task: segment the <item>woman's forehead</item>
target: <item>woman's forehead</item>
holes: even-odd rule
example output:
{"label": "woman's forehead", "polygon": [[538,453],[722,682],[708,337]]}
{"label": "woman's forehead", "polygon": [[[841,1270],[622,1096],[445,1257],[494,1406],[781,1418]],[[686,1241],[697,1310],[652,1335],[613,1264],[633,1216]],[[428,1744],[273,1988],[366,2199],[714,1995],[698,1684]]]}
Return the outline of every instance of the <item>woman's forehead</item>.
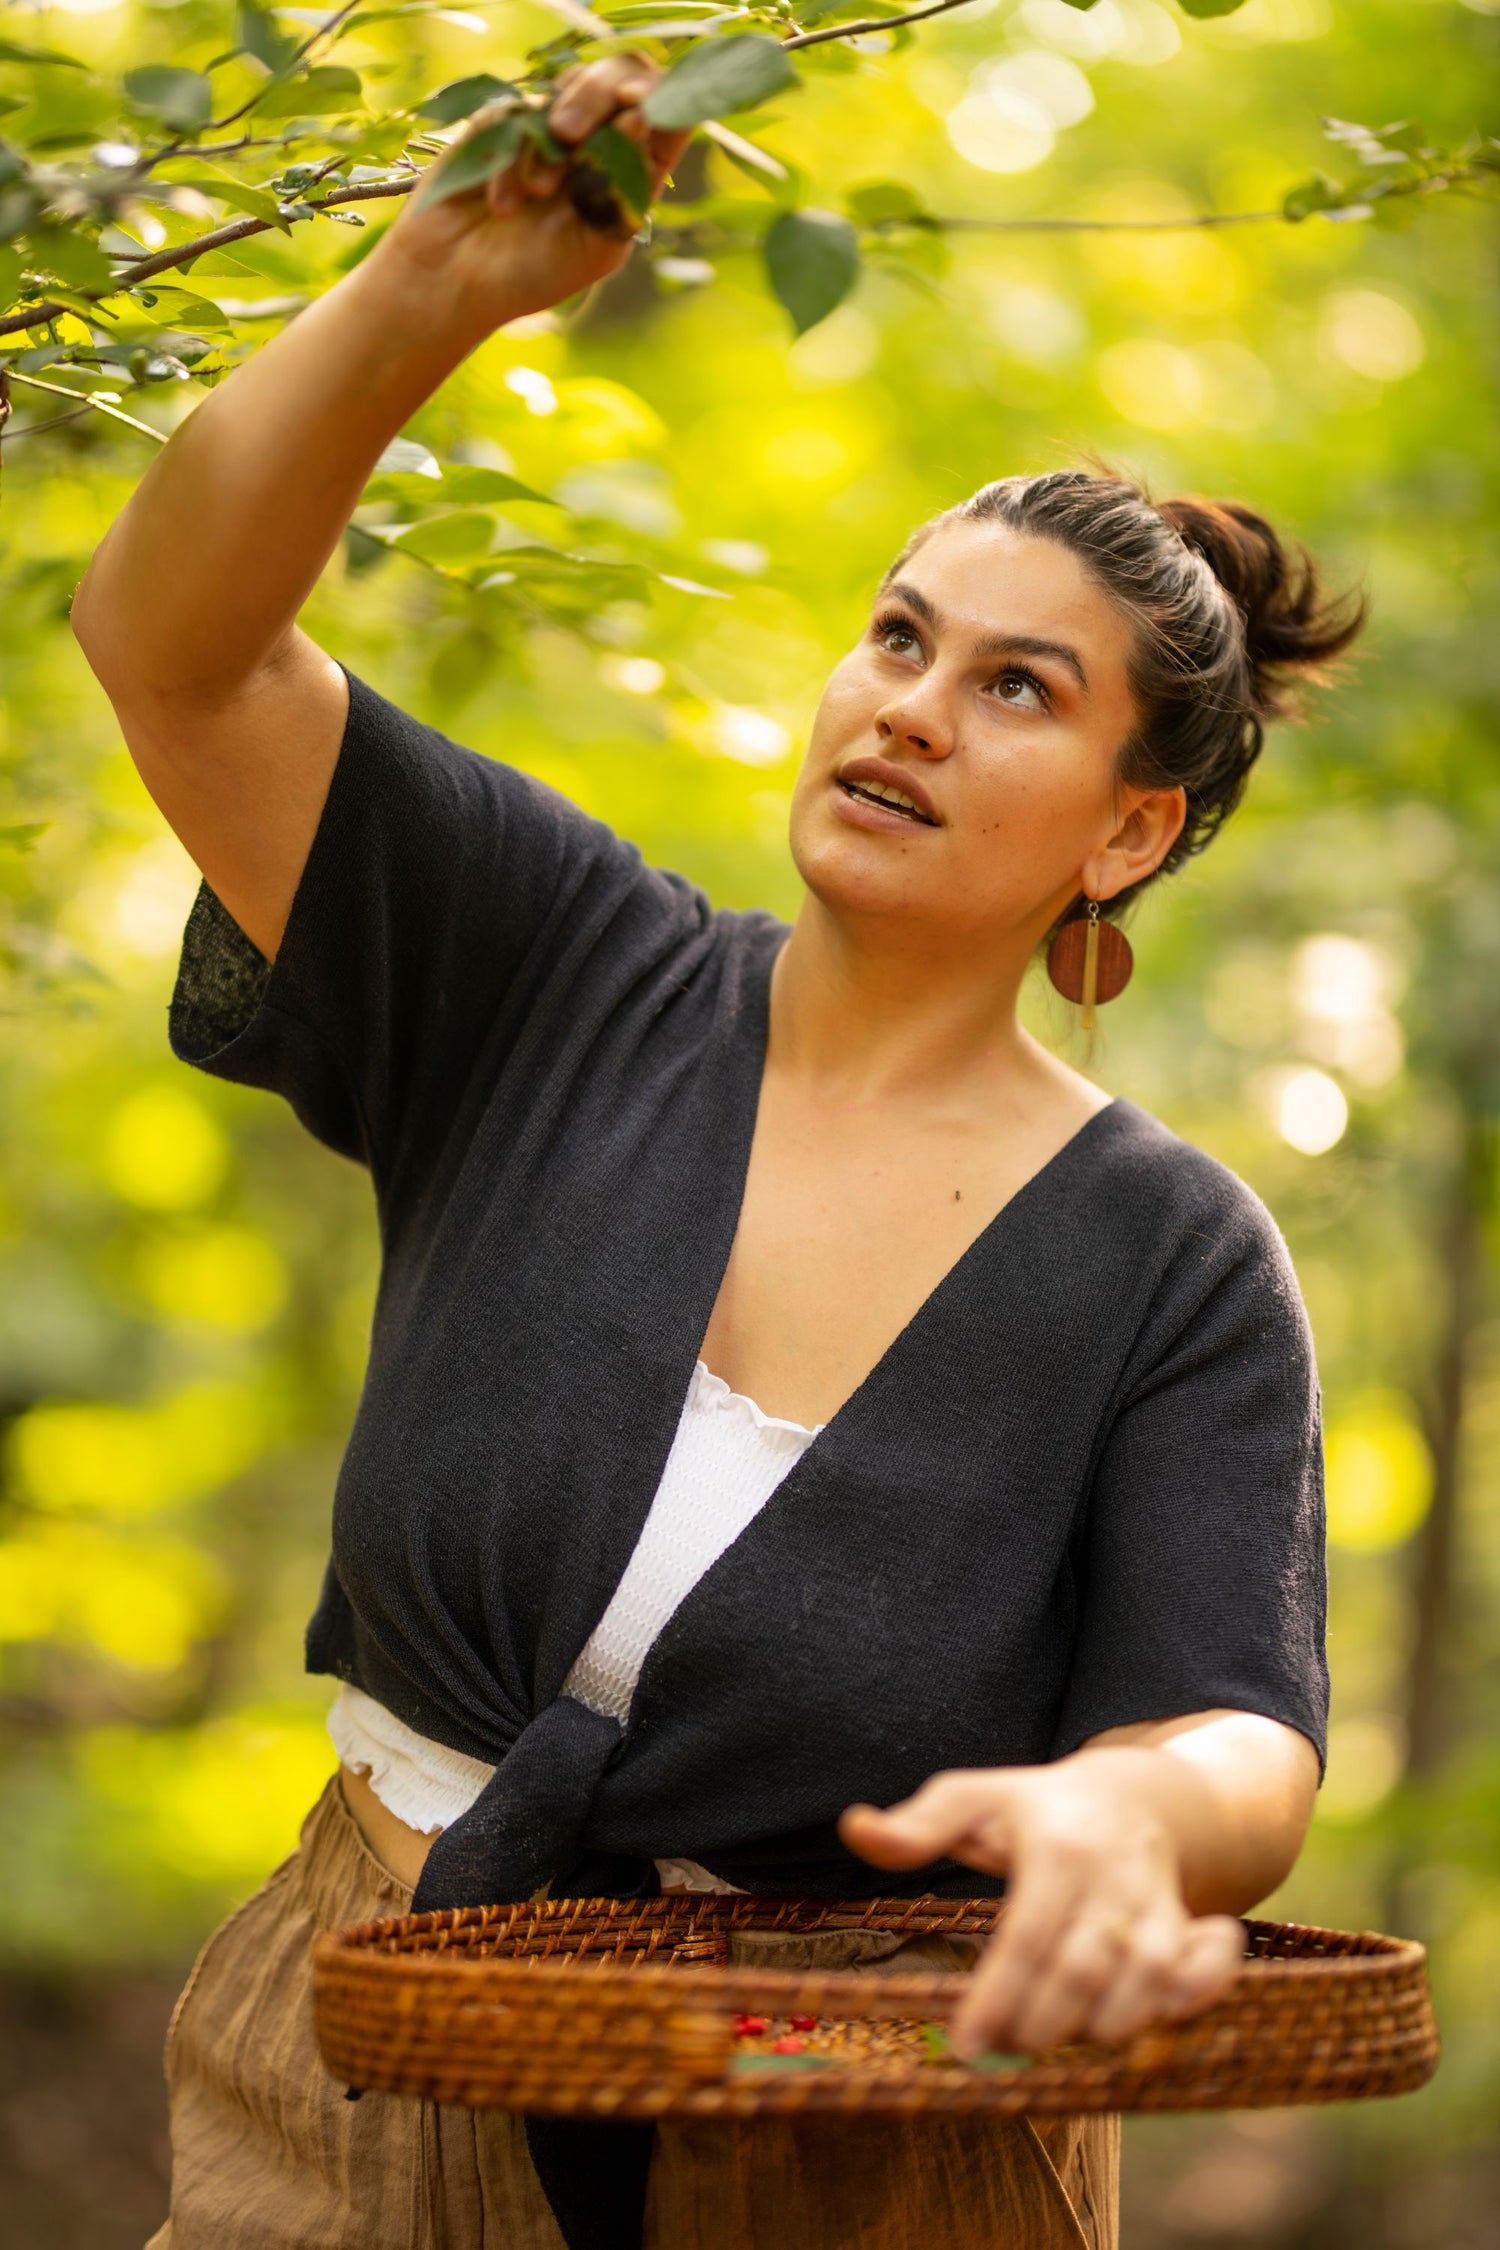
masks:
{"label": "woman's forehead", "polygon": [[1027,638],[1067,638],[1086,643],[1099,661],[1127,660],[1131,637],[1129,621],[1076,555],[1057,541],[1019,531],[1001,522],[959,522],[942,525],[905,560],[891,588],[908,588],[921,597],[939,631],[951,630],[981,639],[1011,635]]}

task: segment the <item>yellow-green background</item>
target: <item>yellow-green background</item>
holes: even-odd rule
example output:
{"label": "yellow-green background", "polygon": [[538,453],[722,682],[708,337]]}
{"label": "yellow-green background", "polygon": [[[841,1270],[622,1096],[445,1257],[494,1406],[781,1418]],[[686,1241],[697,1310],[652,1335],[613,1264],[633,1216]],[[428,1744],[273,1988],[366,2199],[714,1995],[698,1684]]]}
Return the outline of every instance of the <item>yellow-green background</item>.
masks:
{"label": "yellow-green background", "polygon": [[[1316,221],[1193,234],[962,237],[918,271],[872,270],[848,306],[797,345],[745,260],[702,289],[618,288],[584,315],[495,337],[411,427],[440,458],[485,458],[569,499],[627,551],[733,597],[662,590],[579,634],[525,628],[404,559],[334,561],[305,620],[327,647],[384,692],[473,745],[542,774],[729,903],[795,906],[783,835],[790,780],[822,675],[857,628],[873,579],[912,522],[994,474],[1051,467],[1094,448],[1153,482],[1250,498],[1373,599],[1364,652],[1302,731],[1274,735],[1246,806],[1207,858],[1151,898],[1133,928],[1140,969],[1092,1055],[1064,1050],[1245,1174],[1291,1239],[1317,1332],[1329,1425],[1334,1706],[1330,1770],[1310,1848],[1275,1911],[1350,1926],[1402,1919],[1431,1941],[1448,2058],[1433,2089],[1394,2108],[1134,2128],[1127,2172],[1127,2241],[1478,2250],[1497,2195],[1500,1774],[1493,1717],[1500,1670],[1500,1329],[1496,1329],[1494,1120],[1500,1103],[1500,751],[1496,751],[1493,209],[1433,197],[1404,231]],[[170,1061],[164,1014],[193,871],[145,797],[64,620],[71,586],[147,458],[147,441],[89,422],[6,448],[0,528],[0,822],[46,822],[33,851],[0,850],[0,1457],[1,1945],[17,1990],[48,1993],[89,2049],[91,1995],[167,1986],[204,1932],[284,1853],[330,1765],[323,1684],[300,1675],[300,1636],[322,1565],[330,1487],[361,1374],[376,1248],[365,1182],[266,1099],[211,1084]],[[1445,146],[1487,122],[1500,37],[1494,0],[1262,0],[1206,26],[1145,0],[1110,0],[1148,60],[1080,59],[1095,105],[1030,169],[1000,174],[964,161],[944,125],[983,62],[1082,42],[1095,22],[1050,0],[977,2],[891,57],[833,49],[763,136],[806,170],[815,203],[875,177],[911,180],[945,213],[1119,217],[1267,207],[1327,157],[1318,118],[1421,118]],[[1455,1563],[1442,1615],[1439,1755],[1407,1773],[1408,1665],[1445,1351],[1464,1353]],[[101,69],[206,54],[222,10],[132,5],[5,12],[6,26],[71,47]],[[499,4],[482,22],[371,26],[360,53],[415,89],[515,61],[549,24],[539,9]],[[237,299],[316,287],[359,238],[321,226],[193,287]],[[36,2243],[123,2243],[124,2188],[47,2232]],[[1481,1283],[1453,1321],[1454,1244],[1477,1243]],[[1291,1146],[1339,1104],[1348,1125],[1321,1154]],[[1073,1036],[1039,994],[1032,1014],[1050,1037]],[[164,426],[191,392],[140,409]]]}

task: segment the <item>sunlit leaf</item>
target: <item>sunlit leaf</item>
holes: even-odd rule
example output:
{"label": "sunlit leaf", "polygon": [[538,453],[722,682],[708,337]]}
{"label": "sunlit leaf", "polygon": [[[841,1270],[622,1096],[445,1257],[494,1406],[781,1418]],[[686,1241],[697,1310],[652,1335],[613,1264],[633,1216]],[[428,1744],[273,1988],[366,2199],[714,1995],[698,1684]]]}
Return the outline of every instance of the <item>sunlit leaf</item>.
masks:
{"label": "sunlit leaf", "polygon": [[463,465],[447,471],[444,478],[444,497],[467,504],[493,504],[514,501],[532,502],[550,506],[560,505],[545,494],[507,473],[476,465]]}
{"label": "sunlit leaf", "polygon": [[410,554],[435,562],[454,562],[489,553],[494,544],[495,524],[486,514],[476,511],[432,517],[411,526],[401,527],[386,534],[391,544]]}
{"label": "sunlit leaf", "polygon": [[848,220],[815,209],[783,212],[769,228],[763,245],[766,268],[772,291],[790,316],[798,335],[816,325],[838,306],[853,288],[859,272],[858,236]]}
{"label": "sunlit leaf", "polygon": [[925,210],[922,200],[915,190],[901,182],[877,181],[857,185],[847,191],[845,199],[850,216],[857,222],[866,225],[921,216]]}
{"label": "sunlit leaf", "polygon": [[427,97],[418,108],[417,116],[445,125],[463,121],[491,100],[517,94],[515,86],[488,73],[480,73],[448,84]]}
{"label": "sunlit leaf", "polygon": [[683,130],[755,106],[773,94],[797,83],[797,75],[779,40],[758,34],[736,34],[697,46],[661,76],[642,105],[647,121],[661,130]]}
{"label": "sunlit leaf", "polygon": [[414,475],[434,480],[441,479],[442,471],[434,455],[425,447],[414,441],[398,438],[390,442],[380,456],[371,472],[373,476],[397,474]]}
{"label": "sunlit leaf", "polygon": [[479,188],[512,161],[526,136],[521,112],[515,112],[484,126],[459,145],[455,151],[427,174],[418,192],[422,202],[433,203]]}
{"label": "sunlit leaf", "polygon": [[11,40],[0,40],[0,61],[21,64],[67,67],[86,70],[88,66],[78,58],[56,50],[30,47]]}
{"label": "sunlit leaf", "polygon": [[297,50],[298,40],[279,30],[270,14],[259,6],[249,4],[249,0],[242,0],[236,16],[239,43],[269,70],[278,71],[288,63]]}
{"label": "sunlit leaf", "polygon": [[178,132],[196,132],[212,115],[213,95],[210,80],[200,73],[167,65],[150,65],[127,72],[123,81],[126,94],[136,107],[161,118]]}
{"label": "sunlit leaf", "polygon": [[1245,4],[1245,0],[1179,0],[1185,14],[1198,19],[1208,19],[1225,16],[1236,11]]}
{"label": "sunlit leaf", "polygon": [[339,114],[358,105],[362,99],[362,86],[359,74],[343,65],[321,65],[273,85],[257,105],[256,116],[268,119]]}
{"label": "sunlit leaf", "polygon": [[285,232],[290,232],[289,222],[282,216],[278,200],[271,190],[215,174],[203,175],[178,183],[190,186],[248,215],[259,218]]}

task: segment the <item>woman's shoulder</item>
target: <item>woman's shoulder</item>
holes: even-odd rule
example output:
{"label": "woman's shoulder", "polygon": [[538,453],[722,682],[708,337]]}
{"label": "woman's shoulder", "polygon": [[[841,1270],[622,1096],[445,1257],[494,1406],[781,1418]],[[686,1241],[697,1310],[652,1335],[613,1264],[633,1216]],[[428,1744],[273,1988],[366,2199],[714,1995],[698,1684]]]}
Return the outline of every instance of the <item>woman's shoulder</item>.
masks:
{"label": "woman's shoulder", "polygon": [[1122,1096],[1100,1111],[1085,1129],[1094,1184],[1104,1190],[1102,1200],[1115,1225],[1197,1265],[1209,1264],[1220,1270],[1248,1259],[1291,1271],[1284,1236],[1270,1210],[1254,1188],[1230,1166],[1181,1136],[1137,1104]]}

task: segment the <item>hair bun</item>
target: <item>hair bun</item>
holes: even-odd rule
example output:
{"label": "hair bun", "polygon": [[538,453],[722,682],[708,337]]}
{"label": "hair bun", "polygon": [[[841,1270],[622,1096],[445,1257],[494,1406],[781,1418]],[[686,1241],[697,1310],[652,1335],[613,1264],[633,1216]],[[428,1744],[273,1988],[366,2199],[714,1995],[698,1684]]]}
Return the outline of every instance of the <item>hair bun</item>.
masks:
{"label": "hair bun", "polygon": [[1364,622],[1366,603],[1358,591],[1331,597],[1321,584],[1316,566],[1304,546],[1284,542],[1264,518],[1239,502],[1187,497],[1161,502],[1158,513],[1190,549],[1201,556],[1238,607],[1243,621],[1257,715],[1264,721],[1284,716],[1295,707],[1293,681],[1316,676],[1351,643]]}

